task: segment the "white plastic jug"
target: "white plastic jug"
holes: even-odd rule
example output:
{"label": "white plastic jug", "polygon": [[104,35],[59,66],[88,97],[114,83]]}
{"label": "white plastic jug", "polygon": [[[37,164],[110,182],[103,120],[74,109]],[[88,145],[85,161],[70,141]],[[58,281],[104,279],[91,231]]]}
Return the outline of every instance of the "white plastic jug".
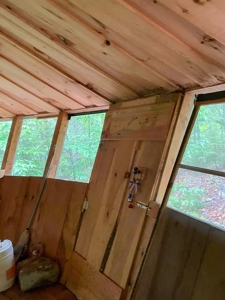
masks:
{"label": "white plastic jug", "polygon": [[4,240],[2,243],[0,240],[0,292],[1,292],[8,289],[14,284],[15,278],[15,269],[16,271],[15,265],[13,249],[12,242],[9,240]]}

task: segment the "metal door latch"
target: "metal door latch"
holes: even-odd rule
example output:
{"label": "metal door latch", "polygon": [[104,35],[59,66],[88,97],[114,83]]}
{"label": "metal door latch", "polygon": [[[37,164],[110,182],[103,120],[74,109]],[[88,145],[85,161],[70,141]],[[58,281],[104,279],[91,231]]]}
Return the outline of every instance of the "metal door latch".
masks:
{"label": "metal door latch", "polygon": [[137,207],[139,207],[146,210],[149,210],[150,208],[148,205],[140,202],[136,202]]}

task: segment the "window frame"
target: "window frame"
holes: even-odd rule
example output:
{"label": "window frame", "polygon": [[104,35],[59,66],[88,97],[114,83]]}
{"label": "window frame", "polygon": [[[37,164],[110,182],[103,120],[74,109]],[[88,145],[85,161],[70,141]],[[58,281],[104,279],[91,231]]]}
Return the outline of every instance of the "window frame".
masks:
{"label": "window frame", "polygon": [[225,178],[225,172],[209,169],[193,166],[186,165],[181,163],[191,135],[194,126],[201,106],[221,104],[225,104],[225,92],[218,92],[216,93],[206,94],[202,94],[195,97],[194,102],[194,107],[187,127],[176,159],[173,170],[170,177],[164,197],[162,204],[163,207],[167,207],[170,209],[177,211],[182,214],[184,214],[191,218],[196,219],[213,227],[222,229],[216,225],[212,223],[194,217],[181,211],[171,207],[167,206],[169,198],[177,176],[179,169],[189,170],[192,171],[210,175],[219,176]]}

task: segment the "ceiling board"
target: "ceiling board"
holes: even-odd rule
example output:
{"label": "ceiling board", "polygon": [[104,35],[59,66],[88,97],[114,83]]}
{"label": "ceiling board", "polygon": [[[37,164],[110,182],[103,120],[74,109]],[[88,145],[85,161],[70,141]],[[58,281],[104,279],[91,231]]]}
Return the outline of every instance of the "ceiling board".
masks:
{"label": "ceiling board", "polygon": [[85,88],[74,80],[55,69],[41,60],[34,56],[29,52],[25,50],[21,47],[8,38],[1,34],[0,35],[0,52],[2,56],[10,61],[28,73],[32,75],[40,80],[44,82],[53,88],[75,100],[82,105],[86,106],[86,107],[94,105],[104,105],[109,104],[107,100],[95,93]]}
{"label": "ceiling board", "polygon": [[18,96],[22,99],[23,99],[24,103],[30,103],[38,108],[36,110],[40,112],[59,112],[59,109],[48,103],[42,100],[36,96],[26,90],[27,89],[22,88],[16,84],[1,76],[0,77],[0,87],[2,87],[7,91]]}
{"label": "ceiling board", "polygon": [[15,100],[11,97],[1,91],[0,92],[0,105],[3,109],[4,108],[15,115],[32,115],[37,113],[37,111],[33,110],[26,106]]}
{"label": "ceiling board", "polygon": [[[54,6],[44,0],[38,0],[23,2],[13,1],[9,1],[28,15],[25,16],[31,19],[36,28],[41,28],[51,39],[62,45],[62,47],[83,58],[87,63],[99,68],[120,82],[122,81],[125,85],[132,89],[135,89],[140,95],[144,90],[154,89],[158,86],[162,86],[162,88],[171,89],[178,88],[171,82],[162,76],[160,77],[144,64],[113,44],[108,45],[105,39],[98,33],[92,30],[73,15],[63,11],[55,5]],[[62,26],[58,26],[57,33],[54,31],[59,21]]]}
{"label": "ceiling board", "polygon": [[89,0],[84,1],[76,0],[70,0],[68,1],[76,5],[87,13],[91,15],[104,24],[118,32],[119,33],[123,27],[123,35],[125,39],[132,39],[135,44],[144,49],[148,49],[151,53],[160,58],[165,64],[174,65],[185,74],[197,83],[203,86],[216,84],[220,83],[214,75],[220,76],[225,73],[221,69],[221,68],[211,62],[205,57],[199,54],[187,45],[170,34],[165,30],[159,26],[153,21],[146,17],[140,12],[124,1],[104,0],[95,1]]}
{"label": "ceiling board", "polygon": [[153,95],[220,85],[225,83],[225,39],[224,35],[225,27],[225,3],[221,0],[210,1],[166,0],[50,0],[0,0],[0,118],[11,118],[17,115],[27,116],[57,114],[61,111],[71,112],[96,111],[106,108],[112,103],[120,102]]}

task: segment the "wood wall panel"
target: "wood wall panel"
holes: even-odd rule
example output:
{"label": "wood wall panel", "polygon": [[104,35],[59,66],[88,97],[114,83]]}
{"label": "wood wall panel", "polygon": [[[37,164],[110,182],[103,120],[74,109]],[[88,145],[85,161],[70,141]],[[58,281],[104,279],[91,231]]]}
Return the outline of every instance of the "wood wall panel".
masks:
{"label": "wood wall panel", "polygon": [[[134,209],[128,208],[129,204],[127,200],[129,189],[127,189],[123,202],[123,206],[118,226],[116,235],[104,273],[124,288],[125,288],[136,250],[141,234],[147,211],[138,207],[134,203]],[[138,192],[134,197],[134,201],[139,201],[148,205],[150,199],[150,195],[157,176],[158,169],[165,143],[166,142],[148,142],[142,141],[140,147],[140,148],[137,152],[134,162],[134,166],[145,167],[147,170],[146,178],[140,181],[140,188]],[[121,269],[121,265],[125,266]]]}
{"label": "wood wall panel", "polygon": [[175,102],[169,102],[165,103],[157,103],[152,105],[140,106],[134,113],[134,108],[130,108],[115,110],[110,110],[106,116],[102,137],[103,140],[148,140],[155,140],[162,141],[166,139],[168,132],[172,114],[175,106]]}
{"label": "wood wall panel", "polygon": [[[64,222],[57,252],[57,260],[63,270],[64,263],[69,260],[71,256],[75,246],[75,242],[79,231],[79,223],[85,195],[87,187],[87,184],[81,183],[77,183],[72,190],[69,203]],[[62,188],[64,188],[64,182],[62,182]]]}
{"label": "wood wall panel", "polygon": [[224,241],[225,233],[217,229],[213,228],[209,225],[179,213],[168,208],[167,207],[163,215],[162,215],[151,245],[132,300],[148,300],[152,299],[157,300],[167,300],[214,299],[220,300],[224,299],[224,290],[223,286],[224,278],[225,262],[223,253],[225,245]]}
{"label": "wood wall panel", "polygon": [[207,243],[205,251],[202,257],[201,266],[199,270],[197,279],[194,288],[192,296],[192,300],[197,300],[201,299],[208,300],[223,300],[225,296],[225,284],[224,286],[225,278],[225,260],[224,256],[225,250],[225,232],[212,227],[208,225],[207,226],[209,229],[209,234],[207,238]]}
{"label": "wood wall panel", "polygon": [[145,220],[145,222],[143,226],[143,230],[141,234],[139,242],[133,262],[129,278],[125,289],[123,293],[123,295],[121,299],[126,300],[130,300],[140,270],[140,266],[141,266],[146,253],[149,241],[149,238],[153,230],[155,223],[156,219],[148,216],[147,216]]}
{"label": "wood wall panel", "polygon": [[77,253],[74,251],[70,260],[66,265],[62,280],[62,283],[76,295],[79,300],[116,300],[120,299],[122,289],[103,274],[102,274],[97,270]]}
{"label": "wood wall panel", "polygon": [[14,177],[12,182],[12,177],[3,177],[0,181],[0,194],[1,192],[0,201],[0,232],[1,240],[6,239],[10,239],[15,244],[19,238],[20,234],[16,229],[20,226],[19,224],[22,219],[23,222],[22,213],[22,209],[26,191],[28,180],[27,178],[19,177]]}
{"label": "wood wall panel", "polygon": [[76,247],[76,251],[82,256],[84,257],[98,269],[100,269],[101,264],[107,245],[109,239],[115,225],[120,208],[126,186],[129,181],[129,174],[127,179],[125,174],[130,171],[136,144],[136,141],[103,141],[100,146],[94,166],[87,195],[89,203],[89,207],[84,216]]}
{"label": "wood wall panel", "polygon": [[[69,259],[73,249],[76,237],[80,215],[87,185],[88,184],[52,179],[47,179],[46,185],[33,225],[30,230],[31,236],[30,243],[40,242],[44,244],[44,253],[46,256],[56,260],[59,264],[62,270],[65,262]],[[21,234],[27,227],[29,221],[44,178],[34,177],[25,177],[5,176],[0,181],[0,239],[10,239],[15,245]]]}
{"label": "wood wall panel", "polygon": [[[116,140],[101,140],[90,182],[86,192],[86,184],[58,180],[48,179],[32,230],[32,241],[44,242],[46,255],[55,259],[59,262],[61,270],[66,269],[61,280],[69,289],[77,294],[79,300],[88,299],[105,300],[120,299],[123,291],[126,287],[130,276],[134,284],[143,256],[143,251],[146,247],[151,234],[156,215],[147,215],[148,211],[137,206],[134,201],[134,209],[128,208],[127,196],[129,192],[129,182],[133,177],[132,171],[134,166],[147,168],[146,176],[133,200],[139,201],[148,205],[153,199],[156,191],[174,127],[177,117],[177,104],[180,99],[180,94],[176,94],[166,97],[155,97],[148,99],[134,101],[133,105],[125,104],[120,107],[116,106],[116,111],[112,106],[112,111],[120,114],[120,119],[117,124],[121,129],[124,125],[122,115],[128,114],[131,119],[138,113],[142,119],[153,116],[158,121],[151,120],[148,130],[155,132],[147,137],[143,133],[145,129],[139,126],[133,127],[133,139],[120,138]],[[28,192],[32,188],[36,194],[39,190],[35,180],[41,185],[41,179],[30,180],[24,185],[30,200],[29,204],[30,210],[36,198],[34,194]],[[21,212],[24,208],[25,220],[29,215],[29,210],[25,200],[21,200]],[[164,134],[157,138],[154,124],[162,125]],[[89,202],[88,210],[80,214],[82,205],[86,196]],[[107,288],[103,289],[102,279]],[[127,292],[131,294],[131,289]],[[79,226],[79,235],[77,230]],[[77,240],[74,250],[74,245]]]}

